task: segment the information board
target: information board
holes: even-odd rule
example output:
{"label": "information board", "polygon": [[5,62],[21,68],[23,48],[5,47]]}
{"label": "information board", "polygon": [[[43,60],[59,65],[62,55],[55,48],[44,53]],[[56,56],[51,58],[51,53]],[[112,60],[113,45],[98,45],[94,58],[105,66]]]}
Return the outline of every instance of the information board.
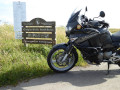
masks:
{"label": "information board", "polygon": [[22,41],[26,47],[26,43],[33,44],[50,44],[55,45],[56,43],[56,35],[55,24],[54,20],[53,22],[48,22],[41,18],[35,18],[33,19],[29,22],[22,22],[22,33],[23,31],[22,36],[23,37]]}

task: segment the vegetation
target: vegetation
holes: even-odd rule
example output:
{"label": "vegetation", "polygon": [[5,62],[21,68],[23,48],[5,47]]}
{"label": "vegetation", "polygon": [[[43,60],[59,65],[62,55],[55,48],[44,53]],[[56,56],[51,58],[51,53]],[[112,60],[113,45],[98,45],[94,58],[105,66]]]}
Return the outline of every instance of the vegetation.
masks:
{"label": "vegetation", "polygon": [[111,33],[113,33],[119,31],[120,31],[120,29],[110,29]]}
{"label": "vegetation", "polygon": [[[52,47],[53,46],[47,45],[38,45],[29,44],[28,47],[24,47],[21,40],[18,40],[14,39],[14,32],[13,27],[14,26],[5,24],[0,26],[0,88],[1,86],[10,85],[16,85],[18,82],[31,79],[31,78],[40,77],[48,74],[52,74],[54,72],[48,67],[46,59],[48,54]],[[68,40],[65,36],[65,28],[63,27],[58,27],[56,28],[57,34],[57,44],[60,43],[67,42]],[[77,64],[75,65],[82,66],[86,66],[87,64],[83,59],[80,54],[80,52],[78,49],[77,51],[79,55],[79,59]],[[119,30],[120,29],[111,29],[112,32],[115,32]]]}
{"label": "vegetation", "polygon": [[[14,39],[14,32],[13,27],[14,26],[5,24],[0,26],[0,86],[9,85],[16,85],[18,82],[31,79],[31,78],[40,77],[49,74],[53,73],[53,71],[48,67],[46,59],[48,54],[52,47],[53,46],[47,45],[29,44],[28,47],[24,47],[24,46],[21,40],[18,40]],[[68,40],[65,36],[65,28],[63,27],[58,27],[56,31],[57,31],[57,44],[60,43],[67,42]],[[79,65],[85,66],[86,64],[83,60],[81,56],[80,57],[80,52],[77,50],[79,54],[79,62],[76,64]]]}

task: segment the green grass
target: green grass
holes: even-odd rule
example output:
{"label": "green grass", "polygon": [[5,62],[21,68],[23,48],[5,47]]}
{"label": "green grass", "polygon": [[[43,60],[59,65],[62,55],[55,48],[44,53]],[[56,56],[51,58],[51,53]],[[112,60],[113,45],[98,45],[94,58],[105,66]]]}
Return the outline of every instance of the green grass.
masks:
{"label": "green grass", "polygon": [[[5,25],[0,26],[0,87],[2,86],[11,85],[15,85],[19,82],[26,80],[28,80],[32,78],[39,77],[53,73],[53,71],[48,67],[46,59],[48,54],[52,47],[53,46],[48,45],[30,44],[29,43],[28,47],[24,47],[24,45],[21,40],[18,40],[14,39],[14,32],[13,27],[14,26],[5,24]],[[57,44],[60,43],[67,42],[68,40],[65,36],[65,28],[63,27],[58,27],[56,31],[57,35]],[[85,66],[86,64],[80,55],[80,53],[78,50],[79,56],[79,60],[77,64],[78,65]]]}
{"label": "green grass", "polygon": [[112,28],[111,30],[110,28],[111,33],[113,33],[119,31],[120,31],[120,29],[116,29]]}
{"label": "green grass", "polygon": [[[21,40],[18,40],[14,39],[14,33],[13,26],[11,25],[5,25],[7,24],[0,26],[0,88],[1,86],[10,85],[16,85],[17,83],[22,81],[32,79],[30,78],[40,77],[53,73],[53,71],[48,67],[46,59],[48,54],[52,47],[53,46],[48,45],[30,44],[29,43],[28,47],[24,47],[24,46]],[[69,41],[68,40],[65,36],[65,28],[63,27],[57,27],[56,34],[57,32],[57,44],[65,42]],[[86,66],[87,64],[82,58],[79,50],[77,50],[79,56],[78,63],[75,65],[80,66]],[[120,29],[111,29],[112,32],[115,32],[119,30]]]}
{"label": "green grass", "polygon": [[16,40],[14,39],[14,35],[13,26],[7,25],[2,25],[4,26],[0,26],[0,86],[14,84],[14,85],[18,83],[18,81],[26,80],[31,78],[43,76],[52,72],[52,71],[48,66],[46,60],[47,55],[49,52],[51,48],[50,46],[46,45],[29,45],[26,49],[23,45],[21,40]]}

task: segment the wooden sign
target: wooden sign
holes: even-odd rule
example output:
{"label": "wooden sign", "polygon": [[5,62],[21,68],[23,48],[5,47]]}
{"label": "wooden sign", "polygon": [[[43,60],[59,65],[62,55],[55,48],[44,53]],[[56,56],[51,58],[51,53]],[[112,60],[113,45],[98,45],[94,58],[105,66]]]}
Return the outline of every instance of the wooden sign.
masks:
{"label": "wooden sign", "polygon": [[35,33],[23,33],[22,37],[23,35],[23,37],[36,38],[53,38],[56,37],[52,34],[47,34]]}
{"label": "wooden sign", "polygon": [[40,18],[35,18],[33,19],[29,22],[22,22],[22,33],[23,31],[22,36],[23,37],[22,44],[23,42],[26,47],[26,43],[35,44],[50,44],[54,45],[56,44],[56,40],[55,36],[56,38],[55,31],[56,33],[55,26],[55,22],[46,22],[44,19]]}
{"label": "wooden sign", "polygon": [[25,32],[34,32],[32,31],[37,32],[54,32],[56,30],[53,28],[24,28],[23,26],[22,31]]}

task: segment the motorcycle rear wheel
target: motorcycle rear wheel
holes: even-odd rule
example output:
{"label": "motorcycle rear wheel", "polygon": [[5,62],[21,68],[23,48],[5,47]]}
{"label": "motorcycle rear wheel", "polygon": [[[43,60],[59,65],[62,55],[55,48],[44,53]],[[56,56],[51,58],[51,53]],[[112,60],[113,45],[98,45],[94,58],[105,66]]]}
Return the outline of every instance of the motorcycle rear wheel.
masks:
{"label": "motorcycle rear wheel", "polygon": [[64,44],[60,44],[58,45],[57,45],[54,47],[53,48],[48,55],[47,60],[49,66],[54,72],[63,73],[68,71],[74,67],[78,59],[78,55],[75,49],[74,48],[68,56],[67,58],[63,63],[62,60],[63,59],[65,55],[65,51],[67,46]]}

